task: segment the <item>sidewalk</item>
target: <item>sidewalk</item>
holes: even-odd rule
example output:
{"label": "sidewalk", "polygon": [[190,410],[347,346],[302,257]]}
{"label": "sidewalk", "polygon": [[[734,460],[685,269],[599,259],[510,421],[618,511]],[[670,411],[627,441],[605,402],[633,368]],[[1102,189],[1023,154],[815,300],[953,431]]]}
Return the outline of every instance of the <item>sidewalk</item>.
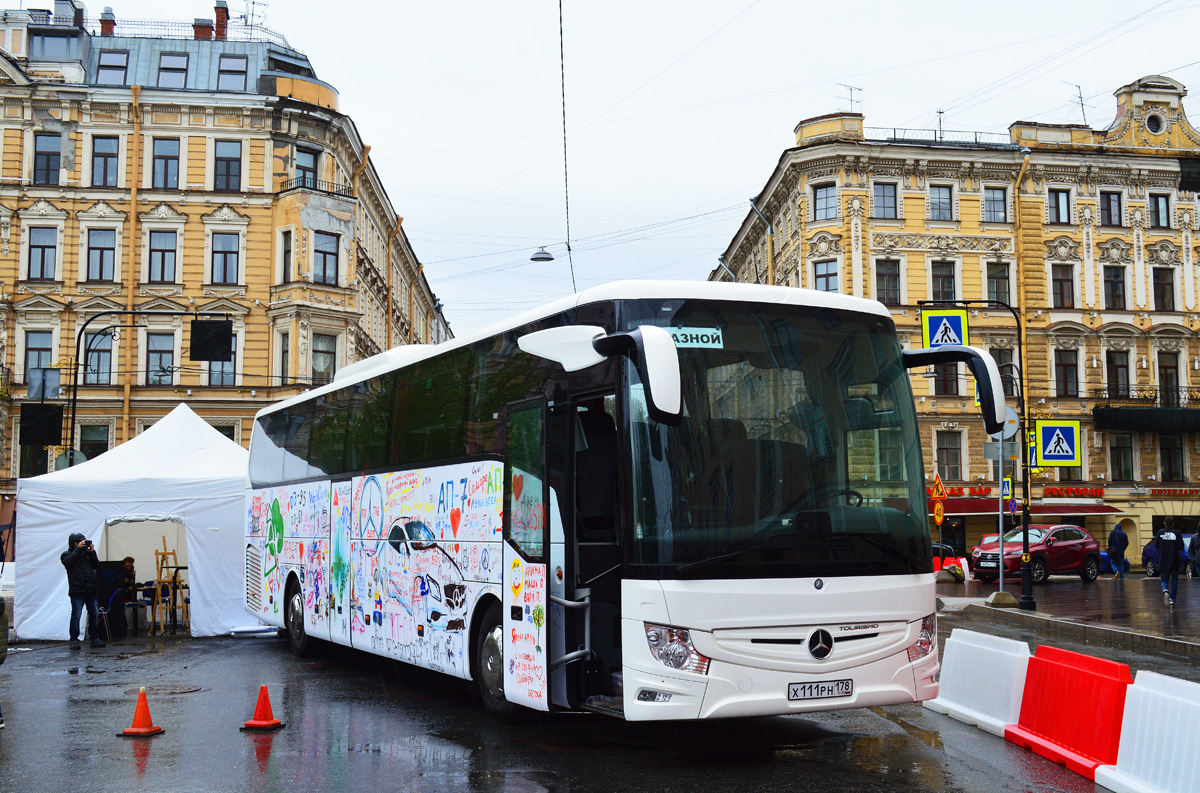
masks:
{"label": "sidewalk", "polygon": [[[994,583],[937,584],[937,593],[947,611],[965,611],[967,616],[1026,627],[1039,633],[1047,632],[1120,647],[1166,653],[1200,660],[1200,580],[1181,578],[1175,607],[1169,607],[1163,603],[1160,579],[1133,572],[1123,582],[1104,578],[1089,584],[1075,577],[1057,576],[1042,585],[1032,588],[1037,610],[996,609],[986,606],[983,601],[998,588]],[[1005,580],[1005,590],[1020,598],[1020,582]]]}

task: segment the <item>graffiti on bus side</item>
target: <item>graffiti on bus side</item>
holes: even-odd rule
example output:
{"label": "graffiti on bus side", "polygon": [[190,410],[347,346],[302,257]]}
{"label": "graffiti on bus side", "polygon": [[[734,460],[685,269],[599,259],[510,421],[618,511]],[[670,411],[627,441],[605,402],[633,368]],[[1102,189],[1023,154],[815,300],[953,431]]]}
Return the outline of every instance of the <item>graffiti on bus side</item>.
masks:
{"label": "graffiti on bus side", "polygon": [[[307,613],[314,616],[329,609],[323,561],[328,554],[330,485],[327,481],[264,489],[253,493],[249,499],[246,520],[248,542],[258,550],[261,560],[260,614],[280,616],[283,608],[282,588],[285,581],[285,570],[293,569],[298,571]],[[248,580],[247,587],[256,585]]]}

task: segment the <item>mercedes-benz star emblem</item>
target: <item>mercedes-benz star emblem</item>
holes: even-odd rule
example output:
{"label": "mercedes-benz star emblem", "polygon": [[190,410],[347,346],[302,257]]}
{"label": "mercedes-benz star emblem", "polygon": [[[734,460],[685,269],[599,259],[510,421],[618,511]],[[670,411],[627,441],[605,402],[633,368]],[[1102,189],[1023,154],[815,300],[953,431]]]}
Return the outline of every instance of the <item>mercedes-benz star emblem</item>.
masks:
{"label": "mercedes-benz star emblem", "polygon": [[817,590],[821,590],[823,587],[823,580],[819,579],[815,579],[814,585]]}
{"label": "mercedes-benz star emblem", "polygon": [[811,655],[818,660],[822,660],[828,657],[832,651],[834,643],[832,635],[827,631],[823,629],[818,629],[811,634],[808,643],[808,648]]}

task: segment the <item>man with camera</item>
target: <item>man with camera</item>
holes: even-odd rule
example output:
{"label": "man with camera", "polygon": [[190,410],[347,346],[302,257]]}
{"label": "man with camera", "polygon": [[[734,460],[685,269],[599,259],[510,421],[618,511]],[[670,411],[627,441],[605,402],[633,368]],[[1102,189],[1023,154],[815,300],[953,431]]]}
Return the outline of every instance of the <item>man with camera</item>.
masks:
{"label": "man with camera", "polygon": [[68,541],[68,550],[61,555],[61,561],[66,569],[68,580],[68,590],[72,607],[69,635],[72,649],[79,649],[79,624],[81,613],[86,605],[88,616],[88,634],[93,648],[104,647],[105,643],[100,640],[98,629],[98,587],[97,572],[99,561],[92,542],[79,533],[72,533]]}

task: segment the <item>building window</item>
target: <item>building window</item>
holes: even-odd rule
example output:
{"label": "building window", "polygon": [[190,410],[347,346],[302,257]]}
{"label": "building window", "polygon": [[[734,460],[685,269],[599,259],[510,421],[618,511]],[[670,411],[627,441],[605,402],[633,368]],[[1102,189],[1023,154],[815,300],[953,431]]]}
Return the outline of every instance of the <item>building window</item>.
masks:
{"label": "building window", "polygon": [[111,381],[112,333],[104,332],[98,333],[87,333],[85,339],[85,372],[84,383],[88,385],[109,385]]}
{"label": "building window", "polygon": [[60,135],[56,134],[35,134],[34,174],[33,179],[34,185],[59,185],[59,179],[61,148]]}
{"label": "building window", "polygon": [[125,85],[128,60],[128,52],[122,51],[101,51],[99,55],[97,77],[97,85],[108,85],[121,86]]}
{"label": "building window", "polygon": [[1165,195],[1153,194],[1149,196],[1149,225],[1153,228],[1170,228],[1169,197]]}
{"label": "building window", "polygon": [[1055,374],[1056,396],[1061,397],[1079,397],[1078,376],[1078,353],[1074,350],[1056,349],[1055,354]]}
{"label": "building window", "polygon": [[838,267],[836,261],[825,261],[815,263],[815,289],[818,291],[835,293],[839,291],[838,284]]}
{"label": "building window", "polygon": [[1175,352],[1158,352],[1158,385],[1160,397],[1160,405],[1164,407],[1179,407],[1183,402],[1180,386],[1179,369],[1179,355]]}
{"label": "building window", "polygon": [[312,366],[312,382],[316,384],[327,383],[332,380],[336,370],[336,356],[337,336],[322,334],[313,334]]}
{"label": "building window", "polygon": [[932,185],[929,189],[930,202],[929,219],[937,221],[953,221],[952,188],[947,185]]}
{"label": "building window", "polygon": [[93,145],[92,172],[92,187],[118,187],[118,165],[119,139],[115,137],[94,137],[92,141]]}
{"label": "building window", "polygon": [[148,333],[146,337],[147,341],[147,372],[146,381],[148,385],[169,385],[173,384],[174,366],[174,333]]}
{"label": "building window", "polygon": [[87,460],[91,460],[108,450],[109,446],[109,427],[104,425],[85,425],[80,427],[80,441],[79,450]]}
{"label": "building window", "polygon": [[1058,468],[1058,480],[1061,482],[1079,482],[1083,481],[1083,471],[1082,466],[1065,466]]}
{"label": "building window", "polygon": [[216,141],[214,164],[215,168],[214,181],[214,191],[241,191],[241,143],[237,141]]}
{"label": "building window", "polygon": [[1125,266],[1104,266],[1104,285],[1105,307],[1110,310],[1125,310],[1126,306],[1125,293]]}
{"label": "building window", "polygon": [[1112,481],[1133,481],[1134,477],[1133,436],[1129,433],[1110,433],[1109,445],[1110,477]]}
{"label": "building window", "polygon": [[234,386],[236,379],[236,367],[237,335],[233,333],[232,342],[232,353],[229,361],[208,361],[209,386]]}
{"label": "building window", "polygon": [[1009,268],[1007,264],[1001,263],[989,263],[987,267],[987,279],[988,299],[994,301],[1005,303],[1009,303],[1010,292],[1009,275]]}
{"label": "building window", "polygon": [[1108,398],[1126,398],[1131,397],[1129,369],[1129,353],[1124,351],[1108,350],[1106,354],[1107,381],[1106,388]]}
{"label": "building window", "polygon": [[212,284],[238,284],[239,235],[234,233],[212,233]]}
{"label": "building window", "polygon": [[317,164],[318,152],[306,149],[296,149],[296,176],[300,181],[300,185],[309,188],[315,188],[317,180]]}
{"label": "building window", "polygon": [[1006,190],[1002,188],[993,188],[989,187],[985,189],[984,206],[984,222],[1001,223],[1007,222],[1007,209]]}
{"label": "building window", "polygon": [[1053,224],[1069,224],[1071,220],[1070,209],[1070,190],[1052,189],[1049,192],[1049,222]]}
{"label": "building window", "polygon": [[1013,350],[1004,348],[992,348],[988,351],[997,365],[1001,376],[1003,392],[1006,396],[1015,396],[1015,381],[1016,373],[1013,367],[1008,365],[1013,363]]}
{"label": "building window", "polygon": [[53,360],[53,336],[51,331],[35,331],[31,330],[25,332],[25,379],[28,384],[33,369],[42,368],[49,368]]}
{"label": "building window", "polygon": [[314,251],[314,263],[313,279],[315,283],[332,284],[336,285],[338,281],[338,257],[339,235],[323,232],[315,232]]}
{"label": "building window", "polygon": [[74,35],[32,34],[29,38],[29,51],[31,60],[62,61],[75,60],[78,56],[78,40]]}
{"label": "building window", "polygon": [[889,183],[876,183],[874,187],[874,217],[881,219],[894,219],[898,218],[897,207],[897,185]]}
{"label": "building window", "polygon": [[188,54],[168,53],[161,53],[157,87],[171,89],[181,89],[186,88],[188,60]]}
{"label": "building window", "polygon": [[938,473],[943,480],[963,480],[961,461],[961,431],[938,431],[936,452]]}
{"label": "building window", "polygon": [[936,396],[959,396],[959,380],[958,365],[954,362],[934,365],[934,392]]}
{"label": "building window", "polygon": [[905,458],[900,430],[879,430],[878,435],[879,463],[878,477],[882,481],[903,481],[905,477]]}
{"label": "building window", "polygon": [[89,229],[88,234],[88,281],[113,281],[114,277],[116,229]]}
{"label": "building window", "polygon": [[177,248],[176,231],[150,231],[150,246],[149,281],[155,282],[175,283],[175,268]]}
{"label": "building window", "polygon": [[898,260],[884,259],[876,261],[876,299],[887,305],[900,305],[901,301],[900,278],[900,264]]}
{"label": "building window", "polygon": [[953,262],[933,262],[931,266],[932,282],[932,300],[953,300],[957,298],[956,289],[955,266]]}
{"label": "building window", "polygon": [[30,477],[43,474],[48,472],[48,453],[43,446],[20,445],[20,468],[19,473],[21,477]]}
{"label": "building window", "polygon": [[1178,435],[1172,435],[1165,434],[1159,436],[1160,456],[1160,473],[1162,482],[1184,482],[1183,448],[1182,437]]}
{"label": "building window", "polygon": [[1161,312],[1170,312],[1176,310],[1174,295],[1174,273],[1172,268],[1166,267],[1155,267],[1153,271],[1153,290],[1155,310]]}
{"label": "building window", "polygon": [[55,279],[56,264],[57,228],[32,227],[29,231],[30,246],[29,255],[28,278],[32,280],[51,280]]}
{"label": "building window", "polygon": [[833,219],[837,217],[836,185],[825,185],[814,188],[814,221]]}
{"label": "building window", "polygon": [[153,143],[153,188],[158,189],[178,189],[180,144],[178,139],[155,139]]}
{"label": "building window", "polygon": [[1074,294],[1073,283],[1074,269],[1073,265],[1065,265],[1057,264],[1052,266],[1052,290],[1053,308],[1066,309],[1074,308]]}
{"label": "building window", "polygon": [[1107,226],[1118,227],[1122,226],[1121,195],[1119,192],[1102,192],[1100,194],[1100,218],[1102,226]]}
{"label": "building window", "polygon": [[246,87],[247,60],[245,56],[222,55],[219,59],[218,78],[217,89],[221,91],[244,91]]}
{"label": "building window", "polygon": [[236,428],[232,425],[215,425],[213,428],[230,440],[236,442]]}
{"label": "building window", "polygon": [[289,382],[290,368],[290,334],[285,332],[279,335],[279,347],[280,351],[279,358],[279,379],[280,385],[285,385]]}
{"label": "building window", "polygon": [[292,247],[292,231],[286,230],[281,233],[281,252],[282,264],[281,283],[287,283],[291,281]]}

